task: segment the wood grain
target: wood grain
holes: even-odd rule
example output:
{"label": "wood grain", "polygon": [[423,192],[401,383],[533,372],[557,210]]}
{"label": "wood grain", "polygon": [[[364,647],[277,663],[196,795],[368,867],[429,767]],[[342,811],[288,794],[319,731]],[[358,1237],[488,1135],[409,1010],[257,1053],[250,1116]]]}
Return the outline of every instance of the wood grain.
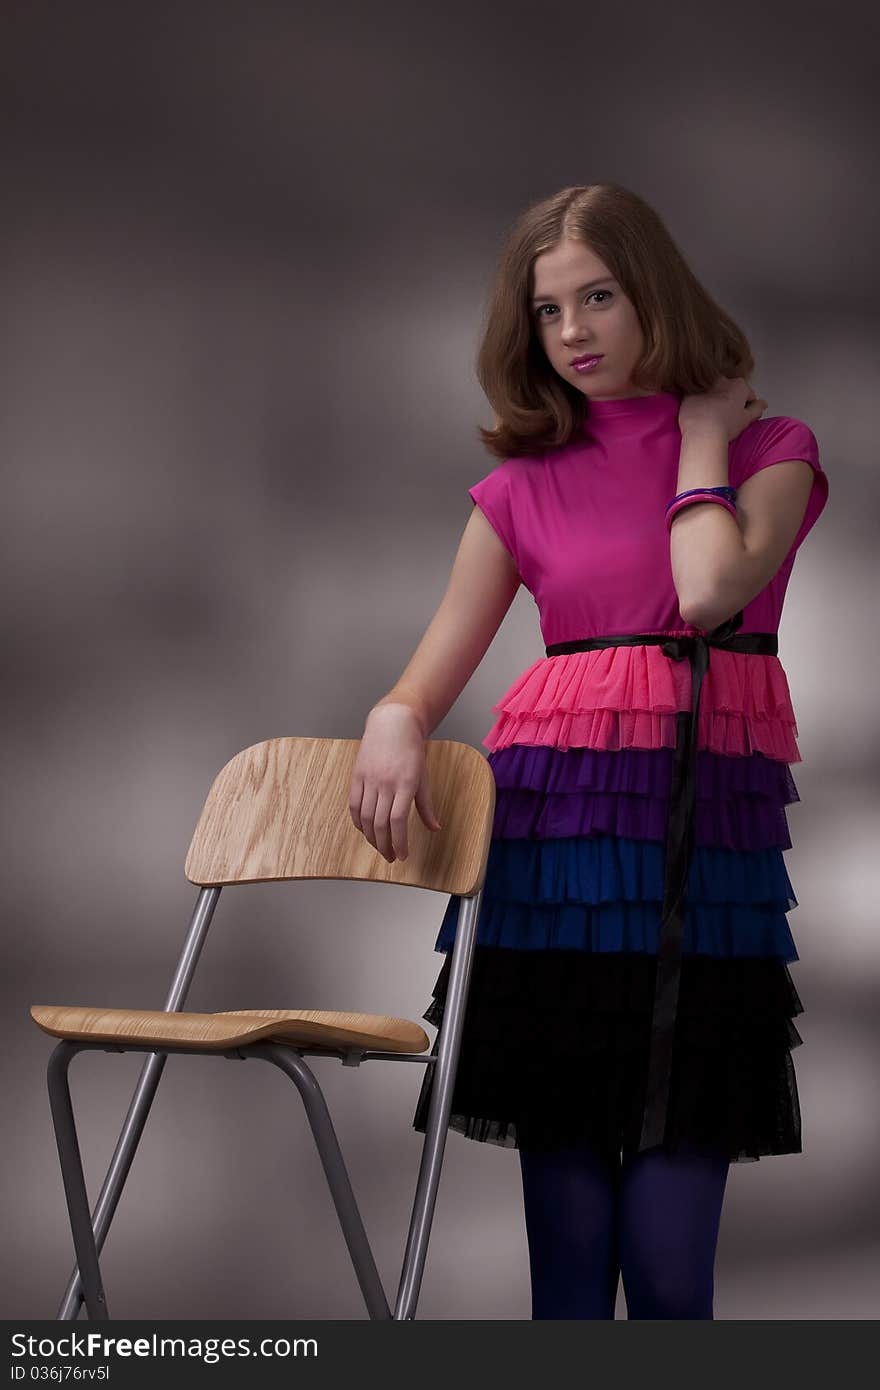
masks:
{"label": "wood grain", "polygon": [[42,1030],[58,1038],[120,1043],[191,1045],[207,1052],[268,1039],[330,1047],[363,1047],[395,1052],[421,1052],[429,1048],[429,1039],[419,1024],[408,1020],[378,1015],[302,1010],[237,1010],[212,1013],[174,1012],[74,1006],[32,1005],[30,1015]]}
{"label": "wood grain", "polygon": [[430,832],[413,806],[409,814],[407,859],[389,864],[352,823],[348,803],[353,768],[360,740],[282,736],[256,744],[236,754],[217,775],[203,807],[185,862],[186,878],[199,886],[222,886],[241,883],[318,878],[375,881],[470,897],[483,884],[495,804],[495,781],[487,759],[473,746],[450,740],[427,740],[425,750],[433,803],[443,830]]}

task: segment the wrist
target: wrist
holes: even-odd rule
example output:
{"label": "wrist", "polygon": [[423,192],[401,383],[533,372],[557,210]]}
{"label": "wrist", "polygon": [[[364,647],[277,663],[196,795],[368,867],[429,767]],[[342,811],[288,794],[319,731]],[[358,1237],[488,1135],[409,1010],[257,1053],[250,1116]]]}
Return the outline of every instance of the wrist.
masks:
{"label": "wrist", "polygon": [[369,711],[365,723],[365,727],[370,724],[371,720],[382,717],[382,711],[388,710],[394,712],[394,717],[399,717],[402,711],[410,716],[417,727],[422,738],[427,739],[427,720],[422,710],[408,701],[397,698],[380,701]]}

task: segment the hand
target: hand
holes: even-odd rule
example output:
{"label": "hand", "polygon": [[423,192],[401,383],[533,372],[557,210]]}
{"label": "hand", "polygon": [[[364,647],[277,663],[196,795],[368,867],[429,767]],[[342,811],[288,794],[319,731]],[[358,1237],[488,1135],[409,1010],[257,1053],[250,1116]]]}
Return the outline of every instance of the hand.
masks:
{"label": "hand", "polygon": [[427,772],[424,732],[411,708],[405,704],[385,703],[370,711],[356,758],[349,793],[349,810],[353,824],[390,864],[397,858],[406,860],[408,852],[408,817],[413,801],[424,824],[434,832],[442,828],[434,812]]}
{"label": "hand", "polygon": [[756,396],[754,390],[743,377],[727,378],[721,375],[709,391],[685,395],[679,408],[678,422],[681,432],[705,429],[722,430],[728,442],[736,438],[747,425],[762,415],[767,406],[767,401]]}

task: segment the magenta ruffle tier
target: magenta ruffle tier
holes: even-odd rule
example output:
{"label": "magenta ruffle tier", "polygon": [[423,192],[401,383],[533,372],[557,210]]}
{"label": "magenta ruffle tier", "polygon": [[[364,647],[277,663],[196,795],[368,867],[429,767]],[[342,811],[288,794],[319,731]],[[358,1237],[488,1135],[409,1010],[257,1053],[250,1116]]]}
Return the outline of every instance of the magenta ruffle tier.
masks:
{"label": "magenta ruffle tier", "polygon": [[[606,749],[675,747],[677,712],[691,709],[691,670],[686,662],[670,660],[658,645],[612,647],[537,659],[514,682],[492,710],[499,716],[482,742],[492,752],[513,744],[551,746],[562,751],[575,747]],[[786,764],[800,761],[796,723],[785,672],[778,656],[730,652],[715,648],[702,685],[697,746],[735,758],[757,752]]]}

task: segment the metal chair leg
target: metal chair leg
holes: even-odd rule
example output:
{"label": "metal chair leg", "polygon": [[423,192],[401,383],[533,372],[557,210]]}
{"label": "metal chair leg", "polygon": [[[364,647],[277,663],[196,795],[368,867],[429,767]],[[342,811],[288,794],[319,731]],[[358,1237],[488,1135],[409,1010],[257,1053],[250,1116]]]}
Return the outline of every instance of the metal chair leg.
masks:
{"label": "metal chair leg", "polygon": [[51,1109],[78,1266],[89,1318],[93,1320],[107,1320],[109,1316],[99,1268],[98,1257],[68,1084],[68,1067],[77,1048],[65,1039],[52,1052],[48,1065],[48,1086]]}
{"label": "metal chair leg", "polygon": [[[101,1250],[112,1220],[141,1136],[166,1060],[166,1055],[153,1053],[148,1058],[142,1070],[92,1216],[92,1226],[96,1251]],[[185,1000],[221,890],[218,886],[200,889],[164,1010],[169,1012],[180,1011]],[[56,1320],[76,1320],[82,1306],[84,1292],[79,1267],[74,1267]]]}
{"label": "metal chair leg", "polygon": [[[414,1319],[424,1268],[442,1167],[455,1074],[459,1056],[465,1005],[483,890],[471,898],[462,898],[453,950],[440,1047],[436,1061],[428,1118],[394,1320]],[[270,1043],[243,1048],[241,1055],[260,1056],[275,1063],[293,1079],[300,1092],[362,1292],[372,1319],[392,1318],[324,1097],[311,1069],[295,1051],[281,1044]]]}
{"label": "metal chair leg", "polygon": [[437,1059],[435,1063],[425,1136],[414,1202],[394,1314],[395,1321],[414,1319],[421,1285],[441,1172],[455,1078],[459,1057],[466,1001],[483,892],[482,888],[472,898],[461,898],[458,924],[452,952],[449,981]]}
{"label": "metal chair leg", "polygon": [[241,1055],[262,1057],[272,1062],[285,1072],[297,1085],[316,1144],[360,1287],[371,1319],[391,1319],[391,1312],[372,1253],[329,1111],[317,1079],[309,1067],[297,1053],[282,1044],[268,1043],[249,1046]]}

